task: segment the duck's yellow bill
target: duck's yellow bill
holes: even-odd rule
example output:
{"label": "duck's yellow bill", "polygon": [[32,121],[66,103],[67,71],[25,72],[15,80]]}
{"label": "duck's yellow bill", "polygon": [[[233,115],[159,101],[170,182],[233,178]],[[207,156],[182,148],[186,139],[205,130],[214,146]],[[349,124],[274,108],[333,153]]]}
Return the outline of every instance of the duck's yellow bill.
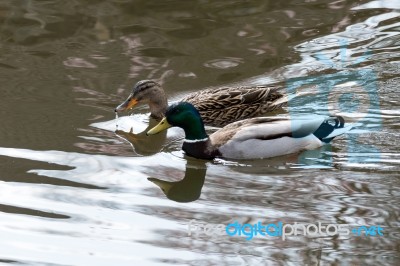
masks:
{"label": "duck's yellow bill", "polygon": [[171,127],[173,126],[171,125],[170,125],[165,117],[156,125],[156,126],[149,130],[146,134],[149,135],[153,135],[158,133]]}

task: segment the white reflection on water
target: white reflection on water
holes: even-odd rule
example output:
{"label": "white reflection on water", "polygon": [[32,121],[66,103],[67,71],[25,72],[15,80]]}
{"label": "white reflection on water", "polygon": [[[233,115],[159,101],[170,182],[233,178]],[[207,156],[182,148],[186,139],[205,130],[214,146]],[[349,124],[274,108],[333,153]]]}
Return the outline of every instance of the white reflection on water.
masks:
{"label": "white reflection on water", "polygon": [[[24,149],[0,148],[0,155],[74,167],[72,170],[59,170],[31,169],[30,173],[91,184],[106,189],[86,189],[45,184],[38,184],[6,182],[1,183],[0,190],[3,204],[41,210],[51,213],[58,213],[71,217],[67,219],[53,219],[24,215],[12,215],[0,212],[0,229],[2,237],[5,241],[0,241],[2,258],[16,259],[20,261],[40,261],[44,256],[47,263],[58,263],[80,265],[109,265],[116,259],[120,262],[140,263],[153,257],[154,251],[167,257],[193,258],[192,252],[173,251],[141,244],[140,241],[157,238],[157,230],[176,230],[179,225],[175,222],[140,213],[140,205],[147,202],[161,206],[167,204],[163,200],[148,196],[143,190],[153,185],[147,179],[148,175],[146,170],[156,166],[183,168],[182,160],[170,158],[165,154],[161,153],[155,156],[134,159],[125,157],[81,154],[56,151],[35,151]],[[157,225],[157,228],[150,228],[149,224]]]}
{"label": "white reflection on water", "polygon": [[[233,264],[261,265],[266,262],[298,265],[323,263],[321,264],[397,264],[399,235],[398,171],[400,162],[398,151],[399,110],[391,110],[398,105],[398,46],[399,10],[384,11],[380,8],[398,8],[397,1],[371,1],[354,9],[381,9],[348,15],[331,29],[334,34],[313,38],[307,37],[307,43],[287,29],[309,20],[298,19],[301,8],[294,18],[299,24],[286,21],[287,15],[277,18],[280,24],[257,23],[258,27],[253,27],[257,14],[245,18],[246,22],[242,30],[234,22],[243,22],[237,15],[249,10],[246,6],[235,12],[237,8],[222,7],[224,12],[210,21],[217,22],[219,17],[232,23],[232,29],[227,28],[226,35],[221,35],[221,28],[209,28],[203,39],[195,34],[207,22],[199,16],[199,23],[174,37],[186,38],[184,42],[169,43],[168,35],[158,26],[152,28],[138,25],[151,35],[150,42],[140,33],[114,31],[128,45],[128,53],[134,55],[128,77],[140,78],[150,71],[150,79],[158,71],[183,65],[183,73],[195,73],[204,86],[217,81],[223,83],[225,79],[216,79],[218,71],[204,73],[193,67],[201,62],[223,57],[225,52],[243,51],[247,49],[267,58],[274,55],[274,39],[289,37],[302,62],[279,69],[271,73],[242,82],[246,84],[262,85],[295,77],[341,68],[340,64],[327,65],[317,60],[317,53],[322,51],[333,62],[340,62],[340,39],[347,39],[350,45],[348,56],[355,62],[370,48],[374,53],[360,66],[350,64],[345,66],[357,68],[375,68],[383,80],[392,82],[381,87],[381,114],[378,110],[368,113],[352,114],[355,121],[362,116],[374,127],[377,115],[382,114],[383,127],[381,132],[355,131],[351,134],[363,134],[360,143],[377,145],[380,149],[379,161],[375,160],[376,153],[355,150],[348,152],[345,139],[339,139],[331,146],[305,154],[252,162],[228,162],[220,159],[217,164],[207,163],[207,174],[200,199],[194,202],[182,204],[167,200],[159,188],[146,179],[151,177],[177,184],[184,175],[186,162],[181,153],[179,143],[182,135],[169,131],[166,144],[150,151],[142,148],[131,138],[137,157],[105,156],[118,139],[113,135],[95,137],[88,133],[80,138],[104,144],[96,155],[55,151],[36,151],[24,149],[0,148],[0,155],[14,158],[21,167],[25,166],[23,159],[50,163],[46,169],[31,169],[26,173],[17,170],[12,174],[40,180],[37,175],[49,177],[59,182],[38,183],[18,182],[17,178],[0,183],[1,206],[0,219],[0,258],[35,264],[48,263],[82,265],[146,265],[158,258],[161,264]],[[274,239],[256,239],[252,243],[233,238],[219,244],[206,239],[195,240],[186,236],[188,220],[195,219],[205,222],[217,223],[229,221],[234,218],[246,222],[272,220],[313,222],[316,218],[322,221],[355,224],[384,224],[389,232],[385,238],[369,238],[347,239],[325,238],[318,239],[296,238],[285,244]],[[92,20],[85,13],[96,12],[96,5],[91,5],[65,21],[75,39],[65,39],[75,45],[66,58],[81,58],[86,61],[68,65],[68,70],[79,69],[73,74],[79,79],[85,76],[84,69],[97,70],[88,80],[99,81],[88,90],[85,85],[74,89],[92,96],[76,100],[81,104],[98,108],[88,110],[92,114],[102,109],[112,109],[107,105],[117,96],[108,89],[105,74],[110,68],[101,68],[97,59],[95,69],[90,64],[96,57],[85,57],[80,33],[88,31],[79,19]],[[34,38],[38,49],[43,43],[43,54],[63,56],[53,51],[69,45],[61,42],[66,36],[59,36],[47,43],[44,30],[37,31],[24,20],[17,19],[25,10],[6,8],[2,15],[13,17],[5,22],[2,38],[13,44]],[[139,56],[143,51],[135,49],[149,43],[158,46],[172,44],[184,51],[187,44],[196,52],[177,62],[167,48],[163,50],[168,58],[155,59],[150,48],[146,57]],[[127,78],[119,52],[107,54],[87,46],[91,53],[99,53],[110,60],[103,65],[120,64],[113,73],[113,85]],[[11,47],[9,55],[17,60],[4,60],[4,66],[25,69],[31,65],[20,59],[21,54],[30,53],[25,46]],[[216,37],[220,37],[224,48],[206,49],[211,57],[197,61],[192,59],[205,57],[198,48],[213,46]],[[54,14],[52,5],[42,17],[50,27],[54,18],[64,20],[63,12]],[[123,16],[104,17],[104,26],[132,21]],[[244,57],[234,69],[248,76],[250,69],[242,69],[255,57]],[[249,32],[242,35],[246,46],[235,46],[236,40],[228,37],[239,30]],[[321,14],[320,20],[326,17],[326,11],[311,5],[316,1],[307,1],[309,14]],[[48,70],[49,62],[34,59],[34,66],[46,66],[40,74],[44,77],[57,72]],[[113,120],[91,125],[113,132],[116,128]],[[50,1],[68,12],[74,13],[75,4],[69,9],[70,1]],[[349,157],[364,158],[367,163],[349,162]],[[364,22],[351,24],[350,17],[366,18]],[[42,77],[35,74],[27,83],[17,83],[20,87]],[[73,167],[69,170],[58,170],[54,164]],[[36,6],[35,12],[40,12],[41,2],[28,1]],[[144,15],[146,23],[166,22],[164,17],[149,22]],[[309,110],[318,112],[320,107],[313,102]],[[179,17],[193,14],[186,11],[174,13]],[[134,123],[135,133],[141,134],[139,123]],[[160,5],[163,12],[155,11],[161,16],[168,7]],[[112,10],[113,4],[107,3],[104,10]],[[295,7],[287,5],[280,13]],[[129,133],[131,124],[121,130]],[[223,15],[232,13],[232,21]],[[316,33],[321,29],[310,29],[309,33]],[[276,34],[275,27],[281,30],[283,34]],[[89,152],[88,146],[78,146]],[[286,47],[287,41],[277,43]],[[96,19],[96,28],[102,22]],[[176,84],[185,83],[177,78]],[[186,41],[195,36],[194,42]],[[56,49],[50,43],[60,45]],[[207,37],[212,42],[203,42]],[[123,138],[133,137],[125,134]]]}
{"label": "white reflection on water", "polygon": [[[291,248],[290,254],[323,247],[330,249],[335,245],[350,246],[348,239],[293,239],[284,244],[276,239],[258,239],[244,243],[236,238],[213,242],[208,239],[195,240],[185,235],[188,220],[193,219],[218,223],[233,220],[246,221],[250,219],[291,221],[312,222],[313,217],[328,222],[344,221],[353,224],[365,224],[380,222],[384,224],[391,214],[387,208],[379,210],[368,199],[380,189],[386,189],[375,181],[359,187],[352,187],[352,181],[346,181],[342,171],[331,172],[331,177],[325,177],[312,169],[302,169],[299,173],[296,164],[284,162],[299,162],[298,154],[276,160],[261,160],[241,164],[207,163],[207,180],[199,200],[185,205],[167,200],[160,190],[146,179],[150,176],[165,180],[178,180],[183,178],[186,160],[168,153],[160,153],[146,157],[131,157],[95,155],[57,151],[35,151],[26,149],[0,148],[0,155],[74,167],[70,170],[31,169],[31,173],[92,185],[91,189],[68,186],[7,182],[1,183],[0,190],[3,204],[64,215],[71,218],[52,219],[33,215],[12,215],[0,212],[0,231],[5,241],[0,240],[4,258],[27,262],[43,262],[68,264],[109,265],[117,261],[119,265],[133,263],[144,264],[155,259],[188,261],[201,259],[200,246],[207,245],[208,252],[219,250],[210,260],[220,261],[221,254],[229,254],[231,248],[219,249],[218,245],[236,247],[243,246],[256,250],[257,246],[268,247],[268,251],[263,249],[261,257],[279,253],[285,248]],[[330,153],[329,148],[327,153],[323,150],[313,151],[311,155],[304,155],[304,160]],[[340,154],[333,162],[346,162],[347,154]],[[369,244],[379,244],[383,240],[367,239]],[[381,202],[388,192],[380,190]],[[311,159],[311,166],[318,165],[320,161]],[[368,213],[365,217],[362,213],[363,209]],[[229,262],[234,262],[236,258],[230,258]],[[304,211],[311,213],[304,217]],[[360,205],[362,198],[366,203]]]}

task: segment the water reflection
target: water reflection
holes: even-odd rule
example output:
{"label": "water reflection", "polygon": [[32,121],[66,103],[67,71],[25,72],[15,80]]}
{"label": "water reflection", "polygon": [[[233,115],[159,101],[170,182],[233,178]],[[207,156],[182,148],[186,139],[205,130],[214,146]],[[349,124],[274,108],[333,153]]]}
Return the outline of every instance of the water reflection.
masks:
{"label": "water reflection", "polygon": [[14,206],[10,205],[0,204],[0,212],[8,213],[19,214],[29,215],[42,217],[56,219],[65,219],[72,218],[69,216],[55,213],[42,211],[35,209],[26,208]]}
{"label": "water reflection", "polygon": [[148,180],[159,186],[164,193],[168,199],[179,202],[191,202],[200,198],[201,192],[202,187],[203,187],[207,170],[206,165],[206,161],[187,158],[186,168],[184,176],[181,180],[177,181],[168,181],[152,177],[149,177]]}
{"label": "water reflection", "polygon": [[[399,0],[342,0],[244,1],[81,1],[41,0],[15,1],[7,0],[0,3],[0,81],[1,146],[0,151],[1,180],[0,185],[0,263],[35,265],[144,265],[200,264],[227,265],[331,265],[399,265],[399,241],[399,115]],[[183,135],[170,131],[159,153],[140,147],[135,135],[130,143],[130,126],[138,135],[148,127],[148,122],[138,114],[121,119],[140,120],[130,124],[116,137],[112,110],[116,101],[122,101],[135,79],[159,79],[165,80],[168,95],[176,98],[209,86],[252,85],[267,85],[277,81],[284,87],[288,78],[327,75],[328,82],[338,84],[327,103],[331,111],[347,110],[351,120],[364,120],[363,130],[357,130],[357,144],[349,151],[346,139],[340,139],[325,150],[270,160],[208,163],[195,169],[179,152]],[[387,233],[384,237],[339,238],[335,237],[308,238],[302,236],[286,241],[270,238],[251,241],[234,238],[214,240],[207,237],[196,239],[187,236],[187,222],[192,219],[220,224],[235,218],[243,222],[259,221],[312,222],[318,220],[335,223],[383,225]],[[372,68],[377,75],[380,109],[352,108],[349,102],[365,96],[344,77],[340,83],[341,73]],[[185,197],[185,182],[204,182],[204,186],[189,195],[194,198],[201,192],[200,199],[183,204],[166,199],[159,187],[146,179],[151,176],[170,188],[169,193],[178,187],[177,198]],[[321,98],[316,95],[308,105],[296,104],[299,112],[321,112]],[[347,40],[346,63],[342,65],[341,40]],[[364,144],[379,147],[379,154],[364,150]],[[207,178],[193,180],[188,173],[199,176],[207,170]],[[89,124],[110,122],[107,130]],[[342,97],[343,92],[357,92],[357,97]],[[147,156],[136,156],[132,149],[137,150]],[[367,130],[380,125],[379,131]],[[327,60],[321,62],[321,53]],[[363,158],[362,162],[350,160]]]}
{"label": "water reflection", "polygon": [[[110,137],[114,136],[114,133],[121,139],[129,143],[135,156],[148,156],[153,155],[167,148],[172,148],[179,147],[181,141],[184,137],[183,131],[177,128],[175,128],[165,132],[159,136],[147,136],[146,133],[149,129],[158,124],[157,120],[150,118],[149,114],[140,114],[136,114],[127,116],[120,117],[116,120],[111,120],[93,123],[90,125],[95,128],[99,129],[98,134],[104,138],[105,136]],[[104,144],[97,147],[98,150],[110,152],[114,150],[113,154],[121,155],[122,154],[131,156],[133,153],[126,153],[124,147],[115,145],[111,146]],[[85,149],[89,148],[86,144]],[[82,147],[84,144],[80,144]]]}
{"label": "water reflection", "polygon": [[[158,124],[158,121],[150,117],[148,126],[142,131],[138,133],[133,133],[133,129],[128,132],[121,130],[117,130],[115,133],[122,138],[131,144],[134,152],[138,155],[150,155],[155,154],[161,151],[166,142],[167,138],[167,133],[166,131],[158,137],[156,136],[146,136],[146,132]],[[131,126],[134,127],[136,125]]]}

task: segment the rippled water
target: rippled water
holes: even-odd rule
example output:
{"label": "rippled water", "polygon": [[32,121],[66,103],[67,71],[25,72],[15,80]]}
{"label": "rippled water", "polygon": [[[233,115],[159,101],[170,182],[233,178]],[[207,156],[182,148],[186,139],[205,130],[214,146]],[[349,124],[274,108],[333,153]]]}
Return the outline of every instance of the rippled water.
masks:
{"label": "rippled water", "polygon": [[[0,2],[0,113],[1,117],[0,140],[0,263],[38,265],[360,265],[400,265],[399,198],[400,194],[399,165],[400,110],[398,89],[400,62],[400,2],[396,0],[366,1],[293,0],[289,1],[72,1],[25,1],[5,0]],[[183,135],[179,129],[169,130],[166,134],[148,137],[143,134],[149,123],[146,107],[138,108],[132,116],[119,117],[117,131],[112,109],[127,96],[132,85],[140,79],[159,79],[172,101],[190,92],[213,86],[246,85],[278,85],[292,95],[298,95],[282,113],[339,113],[356,126],[351,133],[318,150],[266,160],[240,161],[217,160],[208,162],[185,157],[180,149]],[[188,223],[193,219],[199,223],[226,224],[236,221],[243,223],[314,223],[359,225],[381,225],[385,236],[292,236],[284,241],[277,237],[256,237],[247,242],[243,237],[188,236]]]}

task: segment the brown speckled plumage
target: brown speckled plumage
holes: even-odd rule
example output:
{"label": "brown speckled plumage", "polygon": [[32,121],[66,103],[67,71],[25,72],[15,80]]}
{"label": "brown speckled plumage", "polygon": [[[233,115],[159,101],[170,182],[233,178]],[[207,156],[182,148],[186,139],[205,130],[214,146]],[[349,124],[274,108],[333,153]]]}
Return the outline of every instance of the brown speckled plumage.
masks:
{"label": "brown speckled plumage", "polygon": [[247,118],[250,118],[262,115],[280,108],[286,102],[282,101],[278,104],[275,104],[276,101],[284,96],[276,90],[278,88],[272,87],[257,86],[259,87],[244,87],[232,88],[224,87],[216,89],[209,89],[193,93],[182,99],[181,101],[188,102],[194,105],[200,113],[204,123],[207,125],[218,126],[224,126],[233,122]]}
{"label": "brown speckled plumage", "polygon": [[[192,93],[183,98],[181,101],[188,102],[194,105],[198,109],[205,125],[221,127],[236,121],[259,116],[275,110],[282,107],[286,102],[285,96],[275,87],[256,86],[252,87],[224,87],[207,89]],[[167,103],[165,93],[161,85],[152,80],[144,80],[138,82],[134,87],[132,92],[125,103],[117,107],[116,111],[126,110],[120,106],[126,106],[130,99],[134,98],[138,102],[149,103],[152,118],[158,119],[162,118],[167,108]]]}

